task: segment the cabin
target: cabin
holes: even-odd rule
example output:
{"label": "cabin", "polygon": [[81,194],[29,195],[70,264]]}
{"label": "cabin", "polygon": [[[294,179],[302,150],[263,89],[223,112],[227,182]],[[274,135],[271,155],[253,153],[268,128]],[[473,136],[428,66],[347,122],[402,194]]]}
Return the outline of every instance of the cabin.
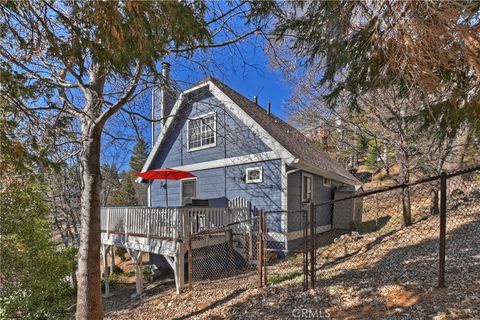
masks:
{"label": "cabin", "polygon": [[[299,246],[303,240],[302,223],[299,214],[309,202],[319,203],[354,194],[361,183],[341,165],[333,160],[318,146],[289,124],[271,113],[270,106],[263,108],[254,100],[249,99],[215,78],[209,77],[186,90],[177,93],[167,87],[162,87],[157,104],[153,108],[153,113],[159,115],[161,119],[152,129],[155,142],[142,171],[160,168],[171,168],[192,173],[196,177],[177,181],[145,181],[139,178],[136,182],[148,184],[148,208],[136,209],[157,212],[152,215],[147,212],[136,215],[134,225],[145,225],[145,219],[166,219],[173,219],[176,230],[169,230],[168,238],[179,240],[189,232],[181,222],[184,216],[193,217],[186,211],[204,210],[206,214],[221,216],[212,226],[240,219],[229,215],[227,208],[236,207],[243,217],[251,216],[251,208],[272,212],[266,220],[269,241],[286,252]],[[355,218],[355,204],[352,200],[351,205],[343,205],[339,209],[333,205],[316,208],[316,231],[320,233],[335,228],[349,229]],[[128,245],[152,253],[152,260],[165,265],[165,261],[180,273],[186,248],[176,248],[181,241],[166,245],[165,240],[152,246],[139,238]],[[112,211],[125,209],[104,208],[102,212],[102,240],[104,244],[122,243],[127,246],[125,227],[120,228],[117,233],[125,235],[120,239],[109,238],[115,231],[109,227],[121,220],[111,221]],[[181,289],[183,275],[178,275],[177,289]],[[130,233],[130,238],[141,235],[142,231]],[[238,206],[238,199],[243,199],[246,205]],[[123,224],[129,218],[122,218]],[[168,68],[163,74],[168,76]],[[108,220],[106,210],[110,210]]]}

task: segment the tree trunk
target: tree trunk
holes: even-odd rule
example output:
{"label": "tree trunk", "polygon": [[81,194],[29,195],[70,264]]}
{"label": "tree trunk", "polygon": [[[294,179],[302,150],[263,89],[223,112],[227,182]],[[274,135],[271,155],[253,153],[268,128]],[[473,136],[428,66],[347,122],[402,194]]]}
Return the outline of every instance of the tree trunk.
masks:
{"label": "tree trunk", "polygon": [[406,188],[402,188],[402,203],[403,219],[402,224],[403,222],[403,226],[408,226],[412,225],[411,210],[411,208],[410,191],[408,187]]}
{"label": "tree trunk", "polygon": [[83,187],[81,197],[81,222],[79,256],[77,276],[78,286],[76,312],[76,320],[90,319],[94,320],[103,318],[101,294],[100,263],[100,232],[101,182],[100,159],[101,130],[97,128],[83,128],[83,143],[84,147],[81,160]]}

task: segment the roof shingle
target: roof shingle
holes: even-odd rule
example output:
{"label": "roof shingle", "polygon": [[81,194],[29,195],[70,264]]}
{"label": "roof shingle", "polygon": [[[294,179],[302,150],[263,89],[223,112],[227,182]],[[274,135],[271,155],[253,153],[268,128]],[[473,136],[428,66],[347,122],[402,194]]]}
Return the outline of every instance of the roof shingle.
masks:
{"label": "roof shingle", "polygon": [[201,82],[211,81],[245,112],[261,126],[276,140],[294,156],[322,169],[326,171],[332,172],[349,180],[356,184],[362,183],[357,179],[339,163],[335,161],[317,145],[298,130],[281,119],[272,114],[268,114],[268,112],[254,102],[239,93],[222,82],[212,77],[209,77]]}

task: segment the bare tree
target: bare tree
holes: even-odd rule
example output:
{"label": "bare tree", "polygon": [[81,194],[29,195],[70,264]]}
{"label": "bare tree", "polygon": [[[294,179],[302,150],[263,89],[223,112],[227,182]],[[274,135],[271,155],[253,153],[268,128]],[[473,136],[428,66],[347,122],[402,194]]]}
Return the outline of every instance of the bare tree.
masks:
{"label": "bare tree", "polygon": [[311,103],[319,103],[326,108],[321,112],[326,113],[346,107],[352,110],[358,108],[364,98],[395,87],[396,100],[403,100],[409,96],[416,102],[407,106],[423,117],[424,122],[434,128],[430,133],[440,136],[440,140],[455,138],[450,155],[444,162],[443,169],[453,169],[461,164],[468,139],[480,128],[478,118],[480,90],[480,41],[478,33],[479,17],[479,3],[469,1],[433,2],[424,1],[339,2],[312,1],[308,2],[264,2],[255,7],[257,14],[262,17],[269,16],[273,18],[270,33],[266,36],[269,41],[269,52],[273,64],[283,69],[288,78],[298,89],[297,94],[310,93]]}
{"label": "bare tree", "polygon": [[[3,30],[0,51],[2,74],[2,97],[14,104],[23,114],[26,120],[47,115],[55,119],[60,126],[67,119],[73,119],[79,124],[79,131],[68,136],[72,143],[80,144],[80,156],[82,187],[81,198],[81,223],[79,257],[76,319],[102,319],[99,258],[100,238],[101,173],[100,162],[102,133],[108,120],[130,101],[157,82],[156,62],[170,54],[190,57],[194,49],[204,49],[232,44],[254,33],[258,27],[250,25],[241,30],[229,35],[228,30],[238,30],[231,19],[245,16],[248,9],[241,3],[231,3],[223,6],[214,4],[211,8],[204,2],[113,2],[42,1],[38,2],[3,2],[0,8],[0,22]],[[25,98],[13,89],[21,84],[29,90],[36,93],[33,97]]]}

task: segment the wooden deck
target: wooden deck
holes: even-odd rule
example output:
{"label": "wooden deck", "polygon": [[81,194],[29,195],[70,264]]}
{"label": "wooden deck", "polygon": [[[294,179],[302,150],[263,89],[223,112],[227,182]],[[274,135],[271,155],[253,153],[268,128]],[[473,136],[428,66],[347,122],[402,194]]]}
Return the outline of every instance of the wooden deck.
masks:
{"label": "wooden deck", "polygon": [[[137,281],[137,294],[141,293],[143,289],[142,268],[140,256],[143,251],[163,255],[172,267],[175,273],[177,292],[180,292],[184,284],[184,257],[188,247],[189,236],[211,229],[219,229],[234,224],[231,228],[234,233],[242,234],[251,226],[246,223],[234,223],[245,221],[252,218],[252,208],[249,202],[240,198],[238,198],[229,202],[229,207],[190,207],[168,208],[133,207],[102,207],[101,212],[101,240],[104,265],[108,264],[106,257],[113,246],[126,248],[134,261]],[[226,229],[222,232],[216,232],[216,236],[208,241],[198,241],[192,244],[192,248],[199,248],[229,241]],[[104,281],[108,282],[108,276]]]}
{"label": "wooden deck", "polygon": [[246,220],[247,212],[238,208],[189,207],[177,208],[120,207],[103,207],[101,213],[102,244],[111,245],[160,254],[174,256],[177,249],[178,243],[187,243],[189,234],[195,234],[204,230],[218,228],[239,221]]}

